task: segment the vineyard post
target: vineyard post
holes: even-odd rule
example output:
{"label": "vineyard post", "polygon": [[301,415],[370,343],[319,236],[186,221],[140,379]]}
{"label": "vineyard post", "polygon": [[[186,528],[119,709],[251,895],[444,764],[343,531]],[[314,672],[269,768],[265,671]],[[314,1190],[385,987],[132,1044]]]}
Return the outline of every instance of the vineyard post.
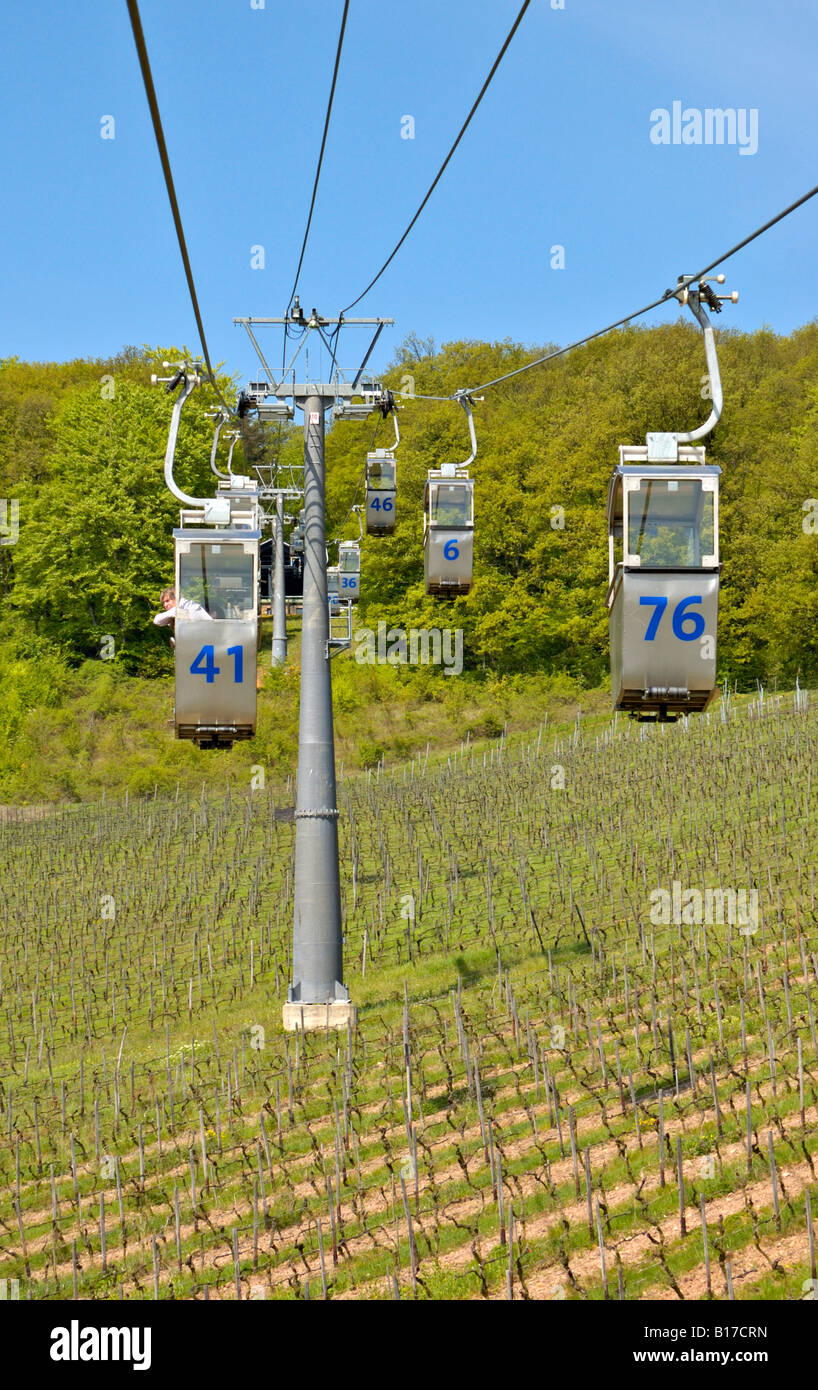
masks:
{"label": "vineyard post", "polygon": [[682,1156],[682,1142],[681,1137],[677,1137],[676,1144],[676,1159],[679,1205],[679,1211],[680,1233],[682,1237],[686,1234],[685,1199],[685,1189]]}

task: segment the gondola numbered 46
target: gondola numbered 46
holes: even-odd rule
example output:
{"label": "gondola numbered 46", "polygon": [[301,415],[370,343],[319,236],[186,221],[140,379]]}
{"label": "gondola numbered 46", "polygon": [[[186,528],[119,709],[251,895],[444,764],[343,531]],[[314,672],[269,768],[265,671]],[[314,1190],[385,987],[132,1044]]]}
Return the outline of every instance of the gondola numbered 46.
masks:
{"label": "gondola numbered 46", "polygon": [[365,506],[367,534],[376,535],[392,534],[395,530],[396,514],[396,461],[394,451],[390,449],[378,449],[367,454],[366,463],[366,501]]}

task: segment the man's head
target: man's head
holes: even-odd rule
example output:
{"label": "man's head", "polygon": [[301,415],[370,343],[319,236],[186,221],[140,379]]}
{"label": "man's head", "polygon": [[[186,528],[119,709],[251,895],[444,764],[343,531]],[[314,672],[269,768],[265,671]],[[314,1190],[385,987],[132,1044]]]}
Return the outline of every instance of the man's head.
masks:
{"label": "man's head", "polygon": [[162,591],[160,600],[164,609],[167,610],[175,605],[176,601],[175,589],[171,588],[167,588]]}

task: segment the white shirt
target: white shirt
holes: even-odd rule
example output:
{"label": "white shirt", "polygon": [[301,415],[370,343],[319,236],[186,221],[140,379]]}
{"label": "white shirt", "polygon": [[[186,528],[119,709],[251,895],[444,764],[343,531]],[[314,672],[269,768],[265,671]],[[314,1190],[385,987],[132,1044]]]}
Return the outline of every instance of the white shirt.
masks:
{"label": "white shirt", "polygon": [[213,620],[211,616],[201,604],[192,600],[180,598],[174,607],[157,614],[153,620],[155,624],[161,626],[168,625],[174,621],[177,615],[189,618]]}

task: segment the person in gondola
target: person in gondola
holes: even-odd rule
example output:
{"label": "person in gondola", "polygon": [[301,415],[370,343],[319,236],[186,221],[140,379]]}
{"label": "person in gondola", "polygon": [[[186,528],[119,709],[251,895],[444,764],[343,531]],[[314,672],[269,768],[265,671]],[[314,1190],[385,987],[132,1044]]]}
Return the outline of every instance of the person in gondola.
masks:
{"label": "person in gondola", "polygon": [[[182,597],[177,600],[175,590],[167,587],[161,594],[160,599],[164,610],[156,615],[153,620],[156,625],[173,627],[178,613],[190,618],[212,620],[212,615],[198,602]],[[175,638],[171,635],[171,642],[175,647]]]}

